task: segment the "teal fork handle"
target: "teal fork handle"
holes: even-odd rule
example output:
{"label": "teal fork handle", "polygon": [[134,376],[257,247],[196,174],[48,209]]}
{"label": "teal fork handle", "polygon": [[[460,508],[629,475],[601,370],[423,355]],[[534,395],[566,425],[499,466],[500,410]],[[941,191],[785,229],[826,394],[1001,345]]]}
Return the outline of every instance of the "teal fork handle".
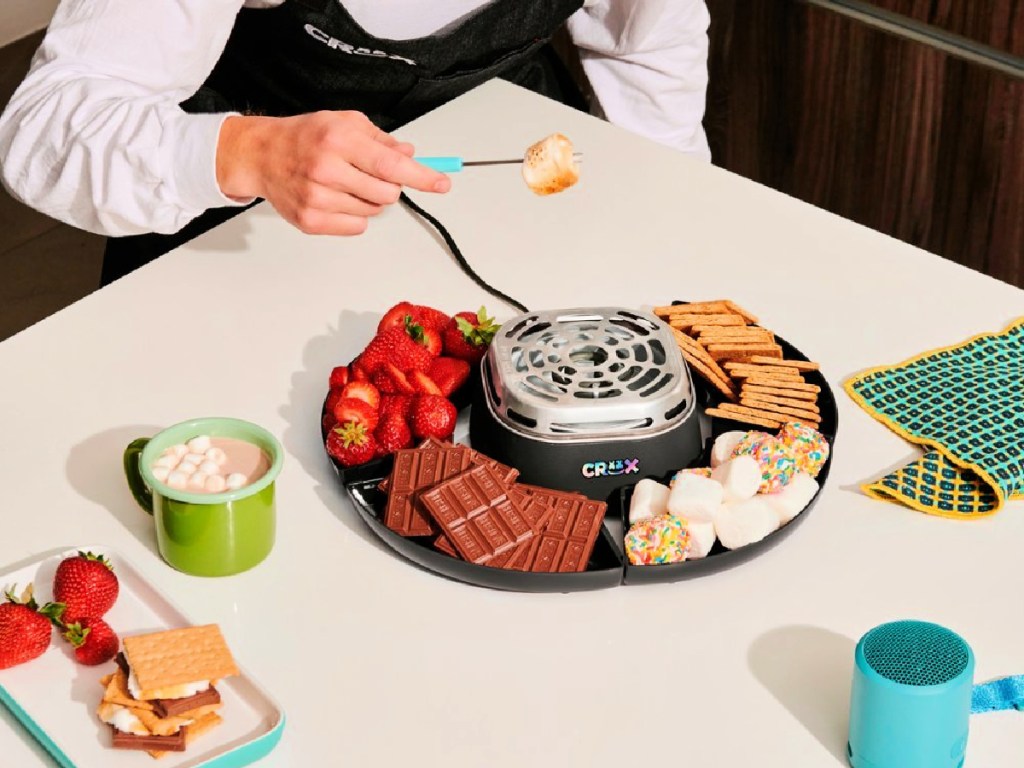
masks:
{"label": "teal fork handle", "polygon": [[416,161],[439,172],[447,173],[460,172],[463,168],[463,161],[461,157],[456,157],[452,156],[448,157],[441,156],[439,157],[414,157]]}

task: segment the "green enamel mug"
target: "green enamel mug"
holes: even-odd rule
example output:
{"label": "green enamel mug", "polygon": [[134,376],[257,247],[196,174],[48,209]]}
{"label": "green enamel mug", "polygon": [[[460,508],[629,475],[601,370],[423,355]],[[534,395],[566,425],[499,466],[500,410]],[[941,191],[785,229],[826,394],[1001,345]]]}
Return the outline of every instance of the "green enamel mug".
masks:
{"label": "green enamel mug", "polygon": [[[141,437],[131,442],[124,451],[124,470],[129,488],[139,505],[154,517],[159,551],[164,560],[178,571],[197,576],[228,576],[252,569],[268,556],[274,544],[276,527],[275,482],[283,464],[284,452],[278,440],[262,427],[242,420],[223,417],[211,417],[191,420],[174,425],[149,438]],[[266,455],[271,467],[260,477],[240,488],[217,493],[192,492],[171,487],[157,480],[153,473],[154,463],[167,448],[184,443],[200,435],[238,439],[257,445]]]}

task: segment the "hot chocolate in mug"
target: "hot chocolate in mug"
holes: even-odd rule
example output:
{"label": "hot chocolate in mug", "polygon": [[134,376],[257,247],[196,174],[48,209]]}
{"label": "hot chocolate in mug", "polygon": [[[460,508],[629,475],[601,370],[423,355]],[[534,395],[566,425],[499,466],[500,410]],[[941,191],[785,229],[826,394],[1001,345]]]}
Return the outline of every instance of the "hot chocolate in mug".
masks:
{"label": "hot chocolate in mug", "polygon": [[[165,561],[178,570],[195,576],[225,576],[243,572],[259,564],[269,555],[275,540],[276,521],[275,482],[283,463],[284,452],[278,440],[264,428],[242,420],[222,417],[192,419],[166,428],[151,438],[141,437],[131,442],[124,451],[124,469],[129,488],[141,507],[154,516],[159,550]],[[232,466],[231,446],[240,447],[253,470],[250,477],[236,471],[228,472],[226,482],[222,474],[199,470],[200,461],[223,465],[225,470],[240,469]],[[191,442],[194,449],[186,454],[180,452]]]}

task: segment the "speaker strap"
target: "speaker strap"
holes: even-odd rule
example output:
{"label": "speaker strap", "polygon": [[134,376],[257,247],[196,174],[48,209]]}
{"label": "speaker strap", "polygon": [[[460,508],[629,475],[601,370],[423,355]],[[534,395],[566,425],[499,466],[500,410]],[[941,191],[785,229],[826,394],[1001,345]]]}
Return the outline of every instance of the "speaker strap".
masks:
{"label": "speaker strap", "polygon": [[971,714],[1012,709],[1024,710],[1024,675],[1006,677],[973,686]]}

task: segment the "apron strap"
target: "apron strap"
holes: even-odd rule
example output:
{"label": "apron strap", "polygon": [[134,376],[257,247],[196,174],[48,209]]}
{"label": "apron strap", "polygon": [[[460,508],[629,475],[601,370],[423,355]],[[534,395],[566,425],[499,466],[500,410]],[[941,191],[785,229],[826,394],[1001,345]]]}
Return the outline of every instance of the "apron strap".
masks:
{"label": "apron strap", "polygon": [[1024,675],[1016,675],[1002,678],[976,685],[973,687],[971,713],[974,714],[1011,709],[1024,710]]}

